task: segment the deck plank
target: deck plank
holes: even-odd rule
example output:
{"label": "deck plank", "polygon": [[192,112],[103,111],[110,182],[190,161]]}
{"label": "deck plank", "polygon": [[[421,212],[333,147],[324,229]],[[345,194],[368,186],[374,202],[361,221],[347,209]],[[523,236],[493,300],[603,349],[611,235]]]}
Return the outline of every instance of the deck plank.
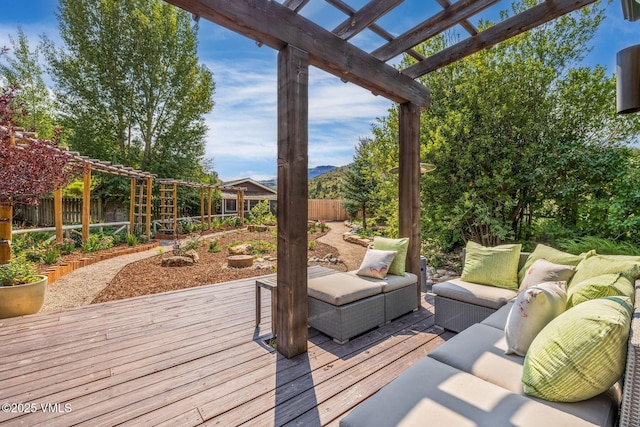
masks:
{"label": "deck plank", "polygon": [[[0,413],[0,425],[49,426],[176,425],[187,426],[210,425],[336,425],[344,415],[446,339],[448,335],[433,326],[433,308],[429,297],[424,298],[420,309],[341,345],[313,329],[309,330],[308,353],[287,360],[265,344],[264,339],[270,337],[270,305],[268,292],[263,292],[261,303],[263,318],[259,328],[255,327],[255,278],[80,307],[66,311],[0,320],[0,336],[4,345],[0,349],[0,401],[11,403],[26,402],[71,404],[72,411],[64,413]],[[335,271],[313,266],[308,273],[313,277],[331,274]]]}

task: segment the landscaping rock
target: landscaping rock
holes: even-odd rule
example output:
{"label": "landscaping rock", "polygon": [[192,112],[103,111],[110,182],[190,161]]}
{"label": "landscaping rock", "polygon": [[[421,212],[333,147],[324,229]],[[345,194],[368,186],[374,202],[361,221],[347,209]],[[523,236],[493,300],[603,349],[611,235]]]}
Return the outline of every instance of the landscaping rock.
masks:
{"label": "landscaping rock", "polygon": [[176,267],[191,266],[195,263],[193,259],[189,257],[183,256],[172,256],[167,258],[163,258],[161,265],[164,267]]}
{"label": "landscaping rock", "polygon": [[230,267],[241,268],[249,267],[253,265],[253,257],[250,255],[235,255],[227,257],[228,264]]}
{"label": "landscaping rock", "polygon": [[199,261],[199,257],[198,253],[194,250],[190,250],[185,253],[185,256],[192,259],[194,263],[198,263]]}
{"label": "landscaping rock", "polygon": [[237,245],[229,248],[229,254],[232,255],[250,255],[253,249],[252,245],[250,244],[243,244],[241,245]]}

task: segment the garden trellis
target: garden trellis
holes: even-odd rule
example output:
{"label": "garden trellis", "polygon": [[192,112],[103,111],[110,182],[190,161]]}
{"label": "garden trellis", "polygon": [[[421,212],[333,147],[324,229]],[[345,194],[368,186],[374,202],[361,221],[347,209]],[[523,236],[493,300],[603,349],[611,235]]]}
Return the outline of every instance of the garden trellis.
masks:
{"label": "garden trellis", "polygon": [[[151,222],[153,190],[153,184],[156,175],[130,167],[121,165],[115,165],[110,162],[92,159],[77,152],[69,151],[68,147],[57,145],[51,141],[45,141],[54,156],[61,156],[70,162],[83,167],[82,228],[82,241],[86,242],[89,238],[90,222],[91,177],[93,172],[105,173],[130,179],[130,197],[129,226],[131,231],[137,230],[141,235],[143,230],[148,240],[151,236]],[[233,190],[237,192],[239,202],[243,200],[245,188],[239,187],[226,187],[217,185],[197,183],[171,179],[159,179],[162,220],[171,215],[172,235],[176,235],[177,211],[177,203],[176,190],[178,185],[200,188],[201,198],[201,218],[203,225],[205,221],[204,196],[208,189],[208,224],[211,228],[211,206],[214,189],[221,190]],[[10,243],[12,239],[12,232],[11,215],[3,210],[0,214],[0,244],[0,264],[8,262],[10,255]],[[11,145],[19,149],[25,149],[30,144],[38,143],[37,134],[32,132],[0,126],[0,132],[9,136]],[[54,187],[54,213],[56,237],[56,242],[63,242],[62,186]],[[166,185],[171,185],[171,209],[164,202],[168,195],[166,189]],[[243,216],[242,212],[237,213]]]}

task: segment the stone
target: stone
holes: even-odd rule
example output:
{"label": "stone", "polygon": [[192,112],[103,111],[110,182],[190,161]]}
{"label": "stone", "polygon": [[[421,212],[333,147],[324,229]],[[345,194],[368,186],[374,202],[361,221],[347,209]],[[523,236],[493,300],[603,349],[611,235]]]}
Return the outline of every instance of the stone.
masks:
{"label": "stone", "polygon": [[192,259],[194,263],[198,263],[199,261],[199,257],[198,253],[194,250],[188,250],[185,254],[184,256]]}
{"label": "stone", "polygon": [[237,245],[229,248],[229,254],[232,255],[250,255],[253,249],[252,245],[250,244],[243,244],[241,245]]}
{"label": "stone", "polygon": [[163,258],[161,265],[164,267],[174,267],[191,266],[195,263],[193,259],[185,256],[173,256],[171,257]]}

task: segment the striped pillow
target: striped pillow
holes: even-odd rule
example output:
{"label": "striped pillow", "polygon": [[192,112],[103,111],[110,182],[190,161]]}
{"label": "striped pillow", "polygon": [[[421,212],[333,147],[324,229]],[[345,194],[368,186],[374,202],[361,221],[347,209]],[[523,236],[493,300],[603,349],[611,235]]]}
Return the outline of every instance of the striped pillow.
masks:
{"label": "striped pillow", "polygon": [[493,247],[485,247],[475,242],[469,241],[466,246],[465,253],[465,261],[461,279],[468,282],[515,290],[519,289],[517,277],[521,246],[520,244],[510,244]]}
{"label": "striped pillow", "polygon": [[616,274],[612,273],[597,276],[572,285],[567,294],[567,309],[589,300],[611,296],[626,296],[632,298],[634,297],[634,285],[629,278],[620,273]]}
{"label": "striped pillow", "polygon": [[550,322],[536,337],[530,346],[524,361],[523,378],[524,393],[550,401],[567,402],[574,402],[588,399],[606,391],[618,381],[623,374],[626,358],[626,344],[628,339],[632,312],[631,299],[626,297],[608,297],[584,302],[568,310]]}

